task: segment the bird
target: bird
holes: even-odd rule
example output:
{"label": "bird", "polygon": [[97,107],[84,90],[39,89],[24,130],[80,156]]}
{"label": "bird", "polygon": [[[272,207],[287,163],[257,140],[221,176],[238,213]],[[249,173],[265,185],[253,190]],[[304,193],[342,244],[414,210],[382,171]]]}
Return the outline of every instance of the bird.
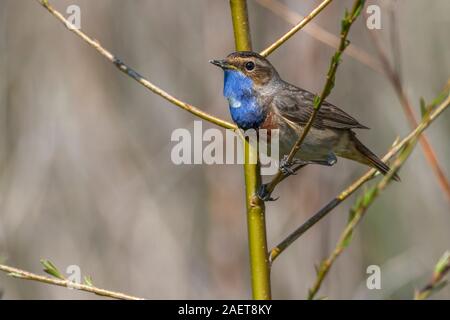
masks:
{"label": "bird", "polygon": [[[343,110],[326,101],[323,102],[299,150],[294,156],[294,160],[290,163],[286,163],[287,157],[294,145],[301,135],[314,109],[315,94],[284,81],[275,68],[266,58],[255,52],[249,51],[240,51],[229,54],[225,59],[209,61],[214,65],[224,69],[224,81],[223,94],[228,101],[231,117],[238,127],[244,130],[255,129],[279,130],[279,154],[284,156],[280,163],[280,170],[286,174],[293,174],[290,168],[294,164],[315,164],[331,166],[337,162],[337,157],[349,159],[374,168],[385,175],[389,172],[390,168],[376,155],[357,138],[354,129],[369,129]],[[398,176],[394,174],[394,179],[399,180]]]}

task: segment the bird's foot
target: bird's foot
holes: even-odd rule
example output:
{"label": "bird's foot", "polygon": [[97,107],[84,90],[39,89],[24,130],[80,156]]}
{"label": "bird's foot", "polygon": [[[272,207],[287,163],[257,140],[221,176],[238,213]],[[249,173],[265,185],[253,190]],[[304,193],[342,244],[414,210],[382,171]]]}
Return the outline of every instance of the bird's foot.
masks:
{"label": "bird's foot", "polygon": [[267,189],[268,184],[261,184],[257,193],[257,197],[261,200],[266,202],[267,201],[274,201],[278,200],[279,197],[275,198],[272,198],[271,195],[271,191],[270,193]]}
{"label": "bird's foot", "polygon": [[290,161],[287,155],[284,155],[280,162],[279,168],[285,177],[296,174],[295,171],[300,167],[306,166],[306,165],[312,163],[309,161],[304,161],[299,159],[295,159],[295,158]]}

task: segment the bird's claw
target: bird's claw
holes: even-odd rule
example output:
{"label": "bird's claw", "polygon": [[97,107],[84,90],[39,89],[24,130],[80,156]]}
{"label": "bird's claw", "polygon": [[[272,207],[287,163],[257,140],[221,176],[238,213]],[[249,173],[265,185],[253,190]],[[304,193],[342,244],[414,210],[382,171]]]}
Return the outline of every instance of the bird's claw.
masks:
{"label": "bird's claw", "polygon": [[286,176],[291,175],[295,175],[295,173],[293,169],[292,168],[292,163],[289,159],[287,155],[285,155],[280,161],[279,168],[282,173]]}
{"label": "bird's claw", "polygon": [[[296,174],[296,172],[299,168],[311,163],[311,161],[304,161],[299,159],[295,159],[289,160],[289,157],[285,154],[281,160],[280,159],[279,169],[285,177]],[[271,197],[271,193],[268,189],[268,184],[262,184],[257,191],[256,195],[260,200],[265,201],[276,201],[280,197],[274,198]]]}
{"label": "bird's claw", "polygon": [[303,161],[299,159],[293,159],[289,162],[289,158],[286,154],[280,161],[279,169],[285,176],[296,175],[294,168],[295,165],[304,166],[308,164],[308,162],[307,161]]}
{"label": "bird's claw", "polygon": [[280,166],[280,170],[284,176],[296,175],[295,171],[293,170],[291,166]]}
{"label": "bird's claw", "polygon": [[275,198],[273,198],[272,199],[271,194],[267,189],[267,184],[261,184],[257,193],[257,197],[261,200],[266,202],[267,201],[274,201],[278,200],[279,197]]}

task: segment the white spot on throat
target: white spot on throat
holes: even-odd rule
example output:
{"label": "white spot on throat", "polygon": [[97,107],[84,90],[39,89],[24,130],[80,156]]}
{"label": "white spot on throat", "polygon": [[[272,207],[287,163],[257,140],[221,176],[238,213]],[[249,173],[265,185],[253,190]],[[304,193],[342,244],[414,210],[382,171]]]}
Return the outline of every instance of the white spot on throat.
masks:
{"label": "white spot on throat", "polygon": [[229,105],[233,108],[240,108],[241,106],[241,102],[238,100],[232,97],[229,97],[228,100],[229,101]]}

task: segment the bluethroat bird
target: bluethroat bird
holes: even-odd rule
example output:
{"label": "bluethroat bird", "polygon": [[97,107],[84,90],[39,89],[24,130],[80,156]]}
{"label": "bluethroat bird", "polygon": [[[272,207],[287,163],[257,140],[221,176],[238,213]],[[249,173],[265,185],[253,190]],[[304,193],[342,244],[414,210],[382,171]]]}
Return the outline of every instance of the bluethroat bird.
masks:
{"label": "bluethroat bird", "polygon": [[[234,52],[222,60],[210,60],[211,63],[223,69],[224,73],[224,85],[223,94],[227,98],[232,119],[242,130],[253,129],[279,129],[279,151],[285,160],[301,134],[312,113],[315,95],[308,91],[297,87],[284,81],[270,62],[262,56],[254,52]],[[331,166],[337,162],[337,156],[355,161],[375,168],[383,174],[389,172],[389,167],[357,139],[353,129],[369,129],[342,110],[328,102],[324,102],[321,107],[300,149],[291,164],[280,161],[280,168],[285,175],[293,172],[288,168],[294,164],[317,164]],[[398,180],[397,176],[393,177]]]}

